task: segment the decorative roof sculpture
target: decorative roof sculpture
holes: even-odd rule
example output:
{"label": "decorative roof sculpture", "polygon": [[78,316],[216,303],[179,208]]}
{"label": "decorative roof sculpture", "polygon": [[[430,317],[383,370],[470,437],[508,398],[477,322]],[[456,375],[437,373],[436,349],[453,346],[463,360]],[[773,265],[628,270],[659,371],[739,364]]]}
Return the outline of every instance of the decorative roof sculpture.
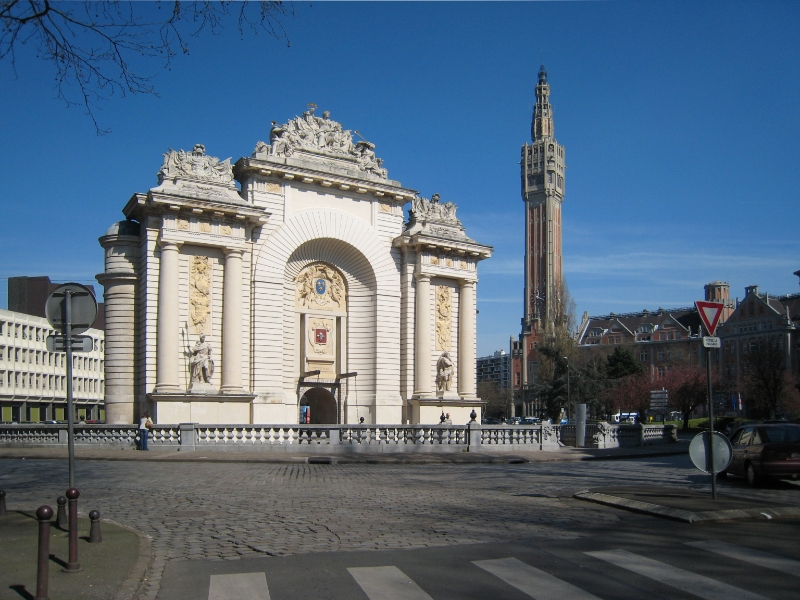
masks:
{"label": "decorative roof sculpture", "polygon": [[410,214],[409,225],[412,226],[418,222],[431,222],[460,227],[463,225],[456,216],[457,207],[453,202],[440,203],[440,194],[434,193],[430,200],[419,196],[413,199]]}
{"label": "decorative roof sculpture", "polygon": [[291,157],[299,152],[344,160],[355,165],[357,170],[375,175],[385,180],[388,176],[388,171],[382,166],[383,161],[374,154],[375,145],[365,140],[354,142],[351,130],[343,129],[341,123],[331,120],[329,111],[324,111],[320,117],[313,115],[317,105],[309,104],[309,110],[281,125],[273,121],[270,133],[270,145],[260,141],[256,146],[254,156],[260,159],[262,156]]}
{"label": "decorative roof sculpture", "polygon": [[158,174],[159,185],[169,179],[191,179],[227,185],[233,185],[233,174],[230,158],[220,162],[219,158],[205,155],[205,145],[195,144],[191,152],[170,150],[164,154],[164,162]]}

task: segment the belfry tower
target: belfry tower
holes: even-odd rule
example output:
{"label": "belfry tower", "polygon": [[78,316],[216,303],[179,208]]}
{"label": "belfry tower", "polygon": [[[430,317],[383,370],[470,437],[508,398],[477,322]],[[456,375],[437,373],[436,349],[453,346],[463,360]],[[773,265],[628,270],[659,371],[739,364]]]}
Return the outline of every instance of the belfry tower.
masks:
{"label": "belfry tower", "polygon": [[[532,142],[524,144],[521,151],[521,190],[525,208],[525,267],[524,314],[519,344],[514,348],[520,372],[520,392],[536,380],[536,348],[546,332],[553,327],[561,291],[562,265],[562,230],[561,209],[565,191],[565,150],[554,137],[553,110],[549,100],[550,92],[546,70],[543,64],[538,73],[538,83],[535,90],[536,102],[532,117],[531,134]],[[517,394],[518,402],[528,403],[521,394]],[[526,407],[526,414],[532,410]]]}

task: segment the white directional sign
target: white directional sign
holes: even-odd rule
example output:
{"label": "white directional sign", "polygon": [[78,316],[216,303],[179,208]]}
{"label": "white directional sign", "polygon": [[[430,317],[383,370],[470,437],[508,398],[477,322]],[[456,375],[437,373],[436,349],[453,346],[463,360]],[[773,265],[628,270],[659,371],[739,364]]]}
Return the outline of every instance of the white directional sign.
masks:
{"label": "white directional sign", "polygon": [[717,327],[719,323],[723,308],[723,304],[715,302],[701,301],[696,301],[695,304],[701,319],[706,328],[709,336],[714,336]]}
{"label": "white directional sign", "polygon": [[703,339],[703,346],[706,348],[721,348],[721,342],[719,337],[704,336]]}
{"label": "white directional sign", "polygon": [[[92,352],[94,345],[94,339],[90,336],[72,336],[72,352]],[[46,339],[46,343],[48,351],[53,352],[66,352],[66,337],[59,335],[48,335]]]}

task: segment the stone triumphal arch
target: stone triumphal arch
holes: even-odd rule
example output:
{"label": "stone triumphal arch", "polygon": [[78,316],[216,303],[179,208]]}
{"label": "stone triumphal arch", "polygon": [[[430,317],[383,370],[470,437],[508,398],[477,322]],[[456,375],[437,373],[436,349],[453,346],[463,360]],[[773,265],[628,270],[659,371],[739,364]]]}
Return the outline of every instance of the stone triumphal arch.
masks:
{"label": "stone triumphal arch", "polygon": [[[482,406],[475,389],[475,332],[477,263],[491,255],[491,249],[469,238],[456,214],[456,206],[434,195],[428,200],[390,178],[372,143],[357,140],[325,111],[320,118],[311,105],[307,112],[271,129],[269,143],[259,142],[251,155],[234,163],[208,155],[200,143],[190,151],[167,151],[155,187],[132,197],[123,209],[127,221],[113,225],[99,241],[105,250],[105,271],[97,277],[106,290],[106,411],[108,423],[130,423],[147,409],[162,423],[295,423],[304,419],[337,423],[432,423],[444,409],[457,422],[467,422],[469,412]],[[403,208],[410,203],[407,221]]]}

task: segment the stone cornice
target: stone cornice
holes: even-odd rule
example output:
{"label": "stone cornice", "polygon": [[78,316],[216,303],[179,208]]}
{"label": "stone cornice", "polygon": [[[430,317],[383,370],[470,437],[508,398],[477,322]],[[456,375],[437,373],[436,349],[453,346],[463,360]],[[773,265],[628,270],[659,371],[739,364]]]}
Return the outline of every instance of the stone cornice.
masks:
{"label": "stone cornice", "polygon": [[415,190],[380,182],[334,174],[287,164],[280,164],[255,158],[240,158],[234,166],[234,172],[237,180],[241,181],[247,177],[256,176],[278,178],[316,185],[325,188],[333,188],[365,194],[369,193],[384,201],[408,203],[418,194]]}
{"label": "stone cornice", "polygon": [[168,213],[184,213],[194,215],[204,215],[209,218],[224,219],[242,222],[257,226],[267,222],[271,214],[262,209],[243,204],[232,204],[225,202],[182,197],[170,194],[157,193],[152,190],[146,194],[136,193],[122,210],[126,217],[141,221],[145,216]]}
{"label": "stone cornice", "polygon": [[456,256],[460,256],[469,257],[477,261],[483,260],[490,257],[494,251],[492,247],[479,244],[466,238],[465,240],[453,240],[430,236],[420,233],[412,235],[404,234],[396,238],[392,244],[396,247],[406,246],[418,250],[433,250]]}

